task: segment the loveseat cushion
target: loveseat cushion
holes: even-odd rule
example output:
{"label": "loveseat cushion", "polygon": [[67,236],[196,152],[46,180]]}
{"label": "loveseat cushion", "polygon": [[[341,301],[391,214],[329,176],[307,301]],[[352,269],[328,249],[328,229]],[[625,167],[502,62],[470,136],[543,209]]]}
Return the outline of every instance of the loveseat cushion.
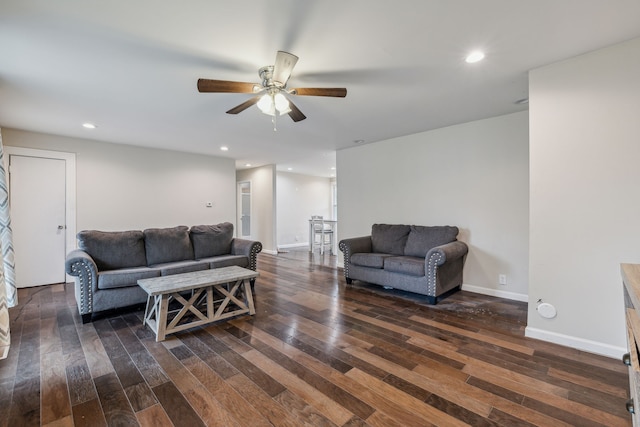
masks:
{"label": "loveseat cushion", "polygon": [[418,257],[401,256],[399,257],[389,257],[384,259],[384,270],[389,272],[398,273],[421,277],[425,276],[425,259]]}
{"label": "loveseat cushion", "polygon": [[351,255],[350,261],[353,265],[372,268],[382,269],[384,266],[385,259],[393,256],[392,254],[372,253],[356,253]]}
{"label": "loveseat cushion", "polygon": [[171,228],[154,228],[144,230],[144,235],[147,265],[152,265],[185,260],[194,260],[194,254],[193,249],[189,235],[189,229],[185,226],[178,226]]}
{"label": "loveseat cushion", "polygon": [[146,266],[144,235],[141,231],[129,231],[109,232],[90,230],[84,230],[77,233],[79,248],[88,253],[93,259],[99,271],[133,267]]}
{"label": "loveseat cushion", "polygon": [[137,268],[133,268],[103,271],[98,273],[98,289],[112,289],[133,286],[137,286],[137,280],[156,277],[160,277],[160,271],[146,267],[139,267]]}
{"label": "loveseat cushion", "polygon": [[190,235],[193,246],[195,259],[201,259],[216,256],[230,254],[234,228],[232,223],[227,222],[214,225],[203,225],[193,226],[190,231]]}
{"label": "loveseat cushion", "polygon": [[457,227],[453,226],[423,226],[411,225],[409,233],[404,251],[404,255],[424,258],[431,248],[455,241],[459,231]]}
{"label": "loveseat cushion", "polygon": [[371,241],[372,240],[372,252],[400,255],[404,255],[405,246],[410,230],[410,225],[405,225],[374,224],[372,227]]}

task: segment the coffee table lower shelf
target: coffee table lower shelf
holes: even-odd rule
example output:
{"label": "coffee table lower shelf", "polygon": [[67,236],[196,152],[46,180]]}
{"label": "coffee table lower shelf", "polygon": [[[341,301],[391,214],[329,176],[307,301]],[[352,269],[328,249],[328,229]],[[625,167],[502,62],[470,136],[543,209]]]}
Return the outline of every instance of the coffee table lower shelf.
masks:
{"label": "coffee table lower shelf", "polygon": [[255,311],[252,292],[249,281],[259,276],[258,272],[235,266],[221,268],[147,279],[138,280],[138,284],[146,291],[148,295],[143,324],[147,325],[156,335],[156,341],[163,341],[166,335],[187,329],[245,314],[254,315]]}

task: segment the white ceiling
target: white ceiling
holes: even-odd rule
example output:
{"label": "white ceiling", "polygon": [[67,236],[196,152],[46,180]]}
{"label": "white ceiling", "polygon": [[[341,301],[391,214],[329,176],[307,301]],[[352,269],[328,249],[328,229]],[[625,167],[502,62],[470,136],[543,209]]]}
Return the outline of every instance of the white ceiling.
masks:
{"label": "white ceiling", "polygon": [[[329,177],[337,150],[354,146],[354,140],[376,141],[527,109],[513,102],[527,96],[527,70],[640,36],[640,0],[267,0],[106,0],[0,0],[0,126],[110,142],[209,154],[235,159],[238,168],[276,163],[279,170]],[[259,83],[258,68],[272,64],[277,50],[285,50],[300,57],[287,87],[347,87],[347,98],[295,97],[294,101],[308,119],[294,124],[287,115],[279,119],[277,132],[273,131],[270,118],[253,107],[236,116],[224,113],[253,95],[200,93],[195,89],[198,77]],[[476,48],[487,53],[484,62],[466,65],[464,56]],[[89,131],[80,125],[93,121],[99,128]],[[230,147],[228,152],[219,151],[222,144]]]}

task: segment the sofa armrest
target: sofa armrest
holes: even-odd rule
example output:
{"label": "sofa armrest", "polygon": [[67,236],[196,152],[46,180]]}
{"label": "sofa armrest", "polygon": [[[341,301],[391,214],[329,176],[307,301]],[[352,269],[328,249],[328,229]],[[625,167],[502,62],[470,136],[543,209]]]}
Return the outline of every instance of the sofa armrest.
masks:
{"label": "sofa armrest", "polygon": [[425,258],[426,265],[440,266],[444,264],[448,261],[452,261],[464,256],[468,253],[468,246],[463,242],[459,241],[456,241],[432,248],[427,254]]}
{"label": "sofa armrest", "polygon": [[350,238],[341,240],[339,243],[339,248],[345,255],[349,254],[349,256],[354,253],[372,253],[372,243],[371,236],[364,236],[362,237]]}
{"label": "sofa armrest", "polygon": [[468,251],[468,246],[463,242],[459,241],[455,241],[443,245],[432,248],[426,255],[425,260],[425,270],[427,278],[427,287],[428,295],[435,296],[439,295],[453,288],[462,284],[462,272],[464,264],[464,258]]}
{"label": "sofa armrest", "polygon": [[258,241],[252,241],[252,240],[233,238],[231,246],[231,253],[234,255],[246,255],[249,259],[249,265],[250,269],[256,271],[257,265],[257,255],[262,249],[262,244]]}
{"label": "sofa armrest", "polygon": [[351,255],[355,253],[372,253],[372,243],[371,236],[363,236],[352,238],[344,239],[339,242],[339,249],[343,252],[344,256],[344,275],[349,283],[349,268]]}
{"label": "sofa armrest", "polygon": [[96,264],[90,255],[82,250],[78,249],[70,252],[67,256],[65,262],[65,268],[67,275],[76,276],[75,295],[80,315],[89,314],[93,312],[93,294],[97,284],[97,274],[98,270]]}

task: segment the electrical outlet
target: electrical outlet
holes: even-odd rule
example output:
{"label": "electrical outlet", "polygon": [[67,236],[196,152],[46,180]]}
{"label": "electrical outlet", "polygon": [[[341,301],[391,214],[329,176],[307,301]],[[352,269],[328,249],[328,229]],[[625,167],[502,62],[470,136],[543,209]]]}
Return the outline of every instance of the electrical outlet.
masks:
{"label": "electrical outlet", "polygon": [[502,285],[506,285],[507,283],[507,278],[506,274],[499,274],[499,284]]}

